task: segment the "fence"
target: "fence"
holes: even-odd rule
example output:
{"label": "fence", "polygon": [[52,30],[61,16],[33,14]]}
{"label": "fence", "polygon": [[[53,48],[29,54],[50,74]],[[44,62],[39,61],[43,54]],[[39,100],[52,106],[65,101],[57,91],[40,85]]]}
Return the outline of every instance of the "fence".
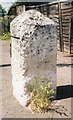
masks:
{"label": "fence", "polygon": [[62,46],[63,51],[68,52],[71,54],[72,52],[73,54],[73,34],[72,36],[73,30],[73,26],[72,28],[73,24],[73,4],[69,2],[65,3],[61,3],[61,16],[62,30],[62,38],[63,48]]}
{"label": "fence", "polygon": [[42,13],[47,16],[51,19],[57,23],[57,31],[58,35],[57,42],[57,47],[59,51],[64,52],[71,54],[73,54],[73,33],[72,35],[73,31],[73,2],[64,1],[62,2],[55,2],[42,5],[36,6],[34,6],[26,7],[26,10],[31,9],[36,9]]}
{"label": "fence", "polygon": [[[34,9],[38,10],[39,11],[50,18],[51,19],[57,23],[57,31],[58,35],[57,42],[57,47],[59,51],[71,54],[73,54],[73,33],[72,35],[73,31],[73,0],[72,2],[64,1],[60,2],[56,1],[58,2],[47,3],[39,5],[31,6],[25,6],[25,9],[25,10]],[[15,12],[16,14],[16,9]],[[23,6],[22,4],[21,6]],[[25,2],[24,4],[25,5]]]}

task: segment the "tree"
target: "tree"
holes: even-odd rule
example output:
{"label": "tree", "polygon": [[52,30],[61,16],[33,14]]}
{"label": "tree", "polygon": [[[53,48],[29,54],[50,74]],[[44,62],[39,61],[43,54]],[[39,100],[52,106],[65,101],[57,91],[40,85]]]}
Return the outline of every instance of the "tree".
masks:
{"label": "tree", "polygon": [[5,10],[0,3],[0,17],[4,17],[2,16],[6,15],[6,11]]}

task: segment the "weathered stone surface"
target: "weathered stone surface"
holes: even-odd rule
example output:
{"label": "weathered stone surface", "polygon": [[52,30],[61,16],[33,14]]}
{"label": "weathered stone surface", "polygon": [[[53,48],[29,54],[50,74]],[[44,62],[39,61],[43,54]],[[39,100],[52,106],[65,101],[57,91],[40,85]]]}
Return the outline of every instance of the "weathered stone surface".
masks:
{"label": "weathered stone surface", "polygon": [[[26,82],[28,82],[34,78],[36,75],[37,77],[43,75],[41,76],[48,78],[52,78],[49,80],[53,81],[52,86],[55,90],[56,88],[56,46],[57,32],[57,28],[54,22],[39,12],[35,10],[30,10],[23,13],[14,19],[11,23],[11,35],[13,36],[12,39],[12,56],[11,60],[12,68],[12,75],[13,93],[14,95],[23,106],[26,105],[27,101],[29,98],[26,93],[25,86]],[[16,38],[13,38],[14,37]]]}

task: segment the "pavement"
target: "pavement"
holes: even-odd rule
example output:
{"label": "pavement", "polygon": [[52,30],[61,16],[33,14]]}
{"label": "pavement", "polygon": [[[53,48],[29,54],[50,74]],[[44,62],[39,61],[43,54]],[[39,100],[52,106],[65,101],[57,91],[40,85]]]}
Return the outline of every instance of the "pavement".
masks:
{"label": "pavement", "polygon": [[[11,82],[12,78],[11,74],[10,57],[10,50],[9,46],[10,42],[8,41],[0,41],[0,56],[3,56],[1,57],[0,58],[0,83],[1,81],[0,88],[0,118],[70,118],[72,117],[73,119],[72,115],[72,111],[73,97],[72,99],[73,95],[71,93],[71,86],[73,89],[72,78],[72,73],[73,67],[72,60],[73,58],[69,56],[63,56],[65,55],[59,52],[57,54],[57,100],[55,100],[55,103],[58,107],[59,105],[59,112],[60,110],[64,112],[64,114],[59,114],[59,113],[54,111],[50,111],[46,113],[34,113],[34,114],[26,107],[27,108],[22,107],[16,99],[17,98],[13,97],[12,92],[12,80]],[[72,63],[72,67],[71,65]]]}

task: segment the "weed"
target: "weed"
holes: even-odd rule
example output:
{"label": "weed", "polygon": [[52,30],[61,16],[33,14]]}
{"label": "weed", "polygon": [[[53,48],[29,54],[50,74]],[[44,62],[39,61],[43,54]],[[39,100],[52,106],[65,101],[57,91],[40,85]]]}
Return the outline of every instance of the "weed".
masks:
{"label": "weed", "polygon": [[52,100],[54,97],[54,89],[51,88],[51,82],[48,82],[48,79],[41,77],[35,77],[34,80],[26,84],[27,92],[30,97],[30,100],[28,101],[28,105],[32,104],[36,106],[35,107],[40,113],[40,111],[44,111],[48,109],[48,108],[51,104]]}

